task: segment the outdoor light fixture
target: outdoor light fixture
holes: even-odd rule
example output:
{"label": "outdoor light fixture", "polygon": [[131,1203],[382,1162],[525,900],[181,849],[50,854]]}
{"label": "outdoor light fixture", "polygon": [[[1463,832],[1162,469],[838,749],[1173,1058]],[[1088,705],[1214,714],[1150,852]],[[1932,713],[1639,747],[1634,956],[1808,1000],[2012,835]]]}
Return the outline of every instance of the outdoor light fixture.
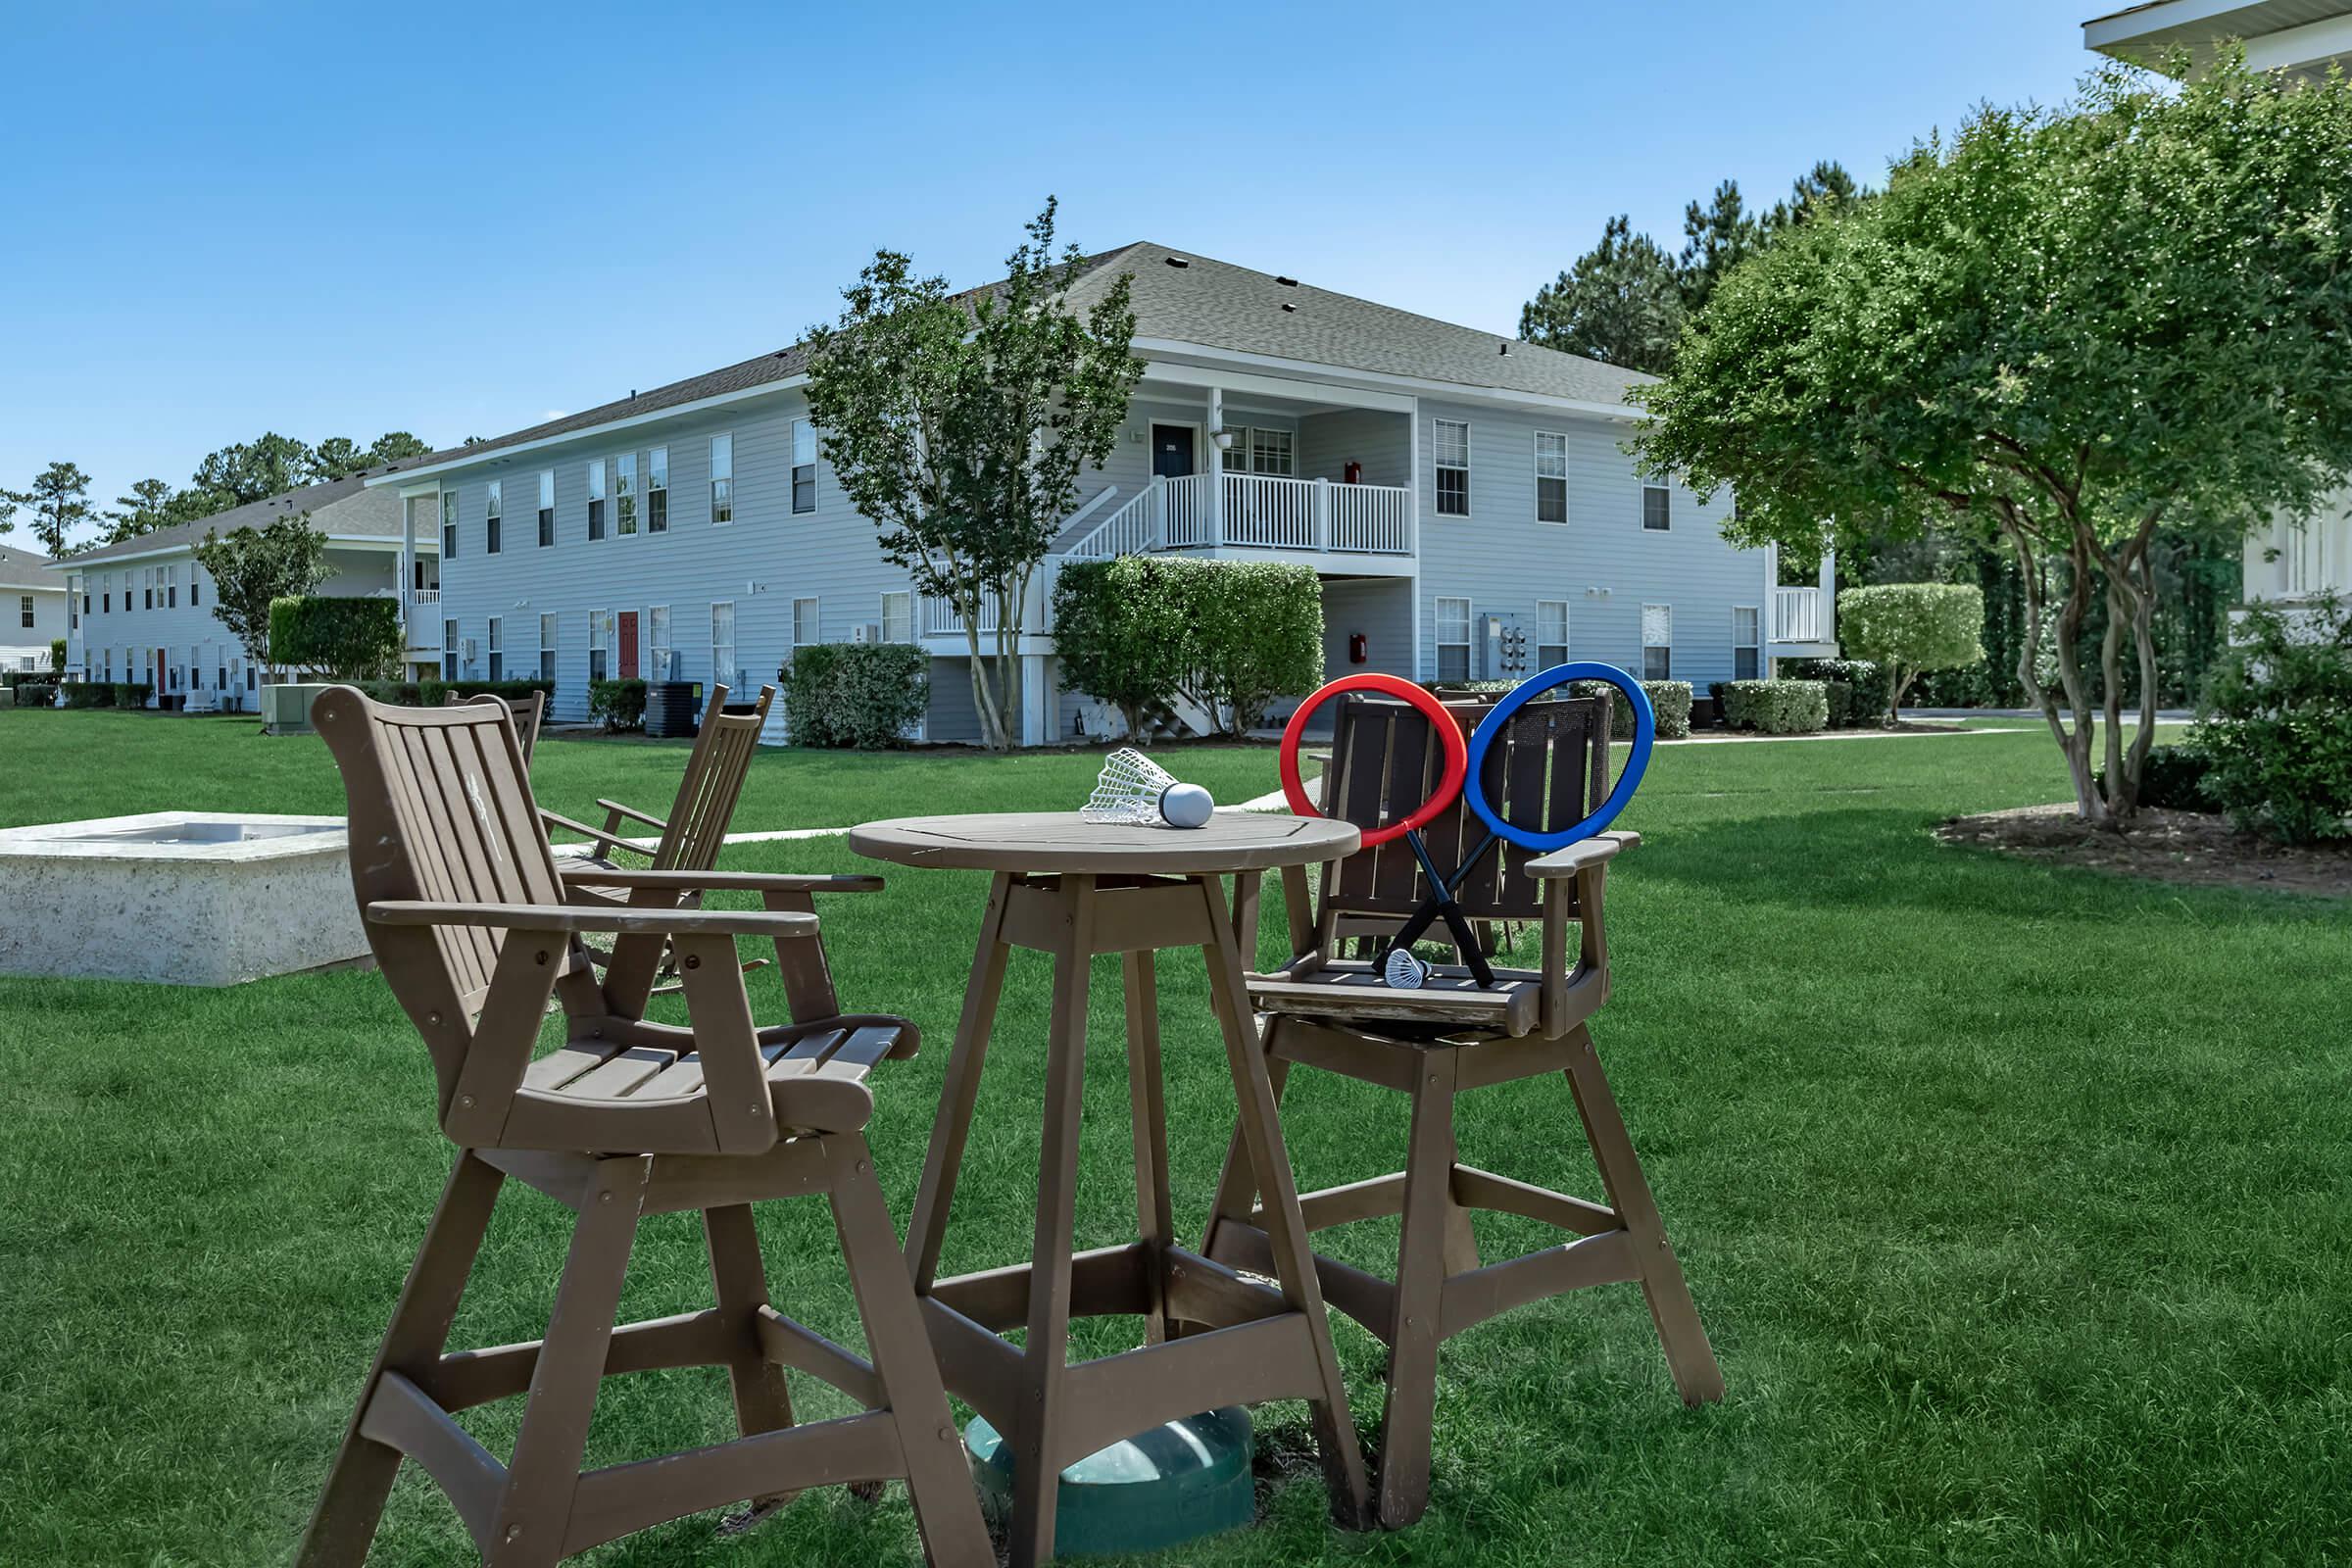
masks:
{"label": "outdoor light fixture", "polygon": [[1235,437],[1233,430],[1220,429],[1212,433],[1211,437],[1220,452],[1230,451],[1234,443]]}

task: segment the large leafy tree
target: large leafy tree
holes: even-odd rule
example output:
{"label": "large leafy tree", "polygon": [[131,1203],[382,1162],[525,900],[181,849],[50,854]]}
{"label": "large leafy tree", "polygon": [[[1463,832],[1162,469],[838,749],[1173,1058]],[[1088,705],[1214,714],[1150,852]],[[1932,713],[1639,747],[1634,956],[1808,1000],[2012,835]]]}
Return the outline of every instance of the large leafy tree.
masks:
{"label": "large leafy tree", "polygon": [[[2272,513],[2306,515],[2352,466],[2352,94],[2338,77],[2295,88],[2228,61],[2180,87],[2114,67],[2087,77],[2078,104],[2059,112],[1984,108],[1948,143],[1926,143],[1894,171],[1887,189],[1823,220],[1794,223],[1718,286],[1700,329],[1682,339],[1669,380],[1639,393],[1654,416],[1636,437],[1649,469],[1681,471],[1701,493],[1731,486],[1740,504],[1727,531],[1742,542],[1818,548],[1827,517],[1838,533],[1919,536],[1937,523],[2009,552],[2027,591],[2016,674],[2064,751],[2082,817],[2117,822],[2134,813],[2160,685],[2153,630],[2159,549],[2171,536],[2238,539]],[[2104,601],[2096,688],[2080,651],[2086,612]],[[2137,728],[2128,748],[2120,726],[2127,690],[2137,691]],[[2045,646],[2054,654],[2055,687],[2040,669]],[[2104,718],[2104,784],[2093,763]]]}
{"label": "large leafy tree", "polygon": [[312,528],[307,512],[274,517],[264,527],[242,526],[224,536],[213,531],[193,551],[215,585],[213,613],[230,632],[256,665],[270,666],[270,608],[275,599],[308,595],[330,575],[325,557],[325,538]]}
{"label": "large leafy tree", "polygon": [[273,432],[267,432],[253,441],[233,444],[208,455],[199,466],[189,486],[208,502],[207,514],[282,494],[310,482],[317,467],[317,453],[305,442]]}
{"label": "large leafy tree", "polygon": [[1519,335],[1527,341],[1637,370],[1661,372],[1672,355],[1684,315],[1675,262],[1648,235],[1632,232],[1627,215],[1609,218],[1600,243],[1545,286],[1523,308]]}
{"label": "large leafy tree", "polygon": [[381,436],[371,446],[362,447],[349,436],[329,436],[314,447],[308,476],[312,483],[341,479],[395,461],[425,455],[430,449],[421,439],[407,431],[392,431]]}
{"label": "large leafy tree", "polygon": [[[1076,505],[1079,474],[1111,455],[1143,364],[1131,353],[1135,321],[1127,276],[1118,277],[1082,316],[1066,297],[1083,269],[1077,247],[1054,254],[1055,204],[1051,198],[1007,262],[1007,279],[993,288],[953,296],[941,277],[917,277],[906,255],[882,250],[844,293],[846,308],[836,323],[811,329],[808,402],[828,459],[849,500],[877,526],[884,558],[906,568],[917,593],[946,601],[964,623],[975,705],[987,744],[1004,750],[1016,740],[1012,708],[1027,591],[1052,541]],[[999,607],[992,646],[984,656],[983,610]]]}

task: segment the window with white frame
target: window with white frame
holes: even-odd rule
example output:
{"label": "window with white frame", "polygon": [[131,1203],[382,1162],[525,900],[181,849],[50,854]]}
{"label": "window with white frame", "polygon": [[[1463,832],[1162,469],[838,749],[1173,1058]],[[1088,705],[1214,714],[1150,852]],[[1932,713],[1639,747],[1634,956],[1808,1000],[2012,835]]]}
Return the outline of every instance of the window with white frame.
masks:
{"label": "window with white frame", "polygon": [[1538,669],[1546,669],[1569,661],[1569,601],[1552,599],[1536,601],[1536,649]]}
{"label": "window with white frame", "polygon": [[488,678],[493,683],[504,679],[503,618],[491,617],[488,622],[487,641]]}
{"label": "window with white frame", "polygon": [[1672,680],[1672,607],[1662,605],[1644,605],[1642,610],[1643,663],[1642,679],[1655,681]]}
{"label": "window with white frame", "polygon": [[440,498],[442,536],[441,558],[445,561],[458,558],[458,498],[455,491],[442,491]]}
{"label": "window with white frame", "polygon": [[647,533],[656,533],[667,531],[668,462],[666,446],[653,448],[649,455],[647,480]]}
{"label": "window with white frame", "polygon": [[1671,493],[1668,486],[1661,484],[1645,484],[1642,488],[1642,528],[1648,531],[1669,531],[1671,527]]}
{"label": "window with white frame", "polygon": [[1433,420],[1433,459],[1436,471],[1436,512],[1438,515],[1467,517],[1470,514],[1470,427],[1468,422],[1440,418]]}
{"label": "window with white frame", "polygon": [[189,608],[199,608],[201,600],[200,595],[200,581],[204,574],[201,565],[192,563],[189,569]]}
{"label": "window with white frame", "polygon": [[659,681],[669,679],[670,626],[670,612],[667,606],[654,606],[648,610],[648,631],[649,653],[648,678]]}
{"label": "window with white frame", "polygon": [[806,417],[791,421],[791,479],[792,511],[797,514],[815,511],[815,471],[817,445],[813,422]]}
{"label": "window with white frame", "polygon": [[1563,433],[1538,430],[1535,434],[1536,519],[1541,522],[1565,523],[1568,519],[1568,455],[1567,436]]}
{"label": "window with white frame", "polygon": [[792,605],[792,630],[793,644],[796,648],[813,645],[821,641],[820,600],[816,597],[795,598]]}
{"label": "window with white frame", "polygon": [[142,589],[142,608],[150,611],[156,608],[156,599],[158,572],[155,567],[143,568],[141,579]]}
{"label": "window with white frame", "polygon": [[459,675],[458,658],[459,654],[458,622],[454,619],[445,619],[443,624],[444,634],[443,646],[442,672],[444,681],[455,681]]}
{"label": "window with white frame", "polygon": [[1756,607],[1735,607],[1732,612],[1733,625],[1733,673],[1735,679],[1747,680],[1759,678],[1761,669],[1760,645],[1760,609]]}
{"label": "window with white frame", "polygon": [[732,523],[733,517],[732,485],[732,433],[722,433],[711,437],[710,442],[710,521],[714,524]]}
{"label": "window with white frame", "polygon": [[1295,437],[1289,430],[1252,427],[1249,432],[1249,467],[1253,473],[1292,477],[1295,472]]}
{"label": "window with white frame", "polygon": [[172,564],[166,567],[166,608],[176,608],[179,568],[177,564]]}
{"label": "window with white frame", "polygon": [[33,596],[29,594],[20,595],[22,628],[30,629],[35,626],[35,609]]}
{"label": "window with white frame", "polygon": [[606,535],[607,478],[607,461],[600,458],[589,460],[586,465],[587,500],[587,524],[586,537],[592,541],[603,539]]}
{"label": "window with white frame", "polygon": [[538,671],[541,679],[552,682],[556,677],[560,631],[560,617],[553,613],[542,613],[539,617],[539,643]]}
{"label": "window with white frame", "polygon": [[556,541],[556,476],[553,468],[538,472],[537,539],[540,547],[552,547]]}
{"label": "window with white frame", "polygon": [[880,597],[880,636],[883,643],[907,643],[913,641],[912,595],[909,590],[884,591]]}
{"label": "window with white frame", "polygon": [[587,640],[590,682],[599,681],[609,678],[609,655],[606,640],[611,617],[607,611],[599,609],[589,611],[587,618]]}
{"label": "window with white frame", "polygon": [[485,512],[485,554],[499,554],[502,548],[503,505],[503,480],[493,479],[487,485]]}
{"label": "window with white frame", "polygon": [[623,537],[634,536],[638,530],[637,496],[637,455],[632,453],[618,455],[615,461],[613,498],[615,513],[615,533]]}
{"label": "window with white frame", "polygon": [[1441,681],[1467,681],[1470,677],[1470,652],[1471,601],[1466,598],[1438,597],[1435,601],[1436,678]]}
{"label": "window with white frame", "polygon": [[736,662],[736,606],[731,602],[713,602],[710,607],[710,623],[713,682],[732,686],[737,683],[739,672]]}

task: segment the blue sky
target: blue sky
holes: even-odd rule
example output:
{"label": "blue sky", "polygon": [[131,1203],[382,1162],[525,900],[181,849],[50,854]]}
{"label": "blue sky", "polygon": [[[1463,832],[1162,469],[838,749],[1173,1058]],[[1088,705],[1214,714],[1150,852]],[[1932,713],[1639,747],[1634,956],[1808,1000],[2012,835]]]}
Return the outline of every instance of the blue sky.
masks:
{"label": "blue sky", "polygon": [[834,308],[838,288],[884,243],[962,284],[987,279],[1048,191],[1061,197],[1064,233],[1093,249],[1147,237],[1496,332],[1618,213],[1677,243],[1683,204],[1730,175],[1767,203],[1821,156],[1872,178],[1915,138],[1982,102],[2058,101],[2087,66],[2078,24],[2098,7],[2041,0],[1620,3],[1235,8],[727,5],[549,8],[189,4],[17,9],[0,138],[13,235],[0,252],[0,485],[19,487],[52,458],[78,461],[102,503],[148,474],[183,483],[205,452],[271,428],[309,440],[409,427],[436,444],[491,435],[784,345]]}

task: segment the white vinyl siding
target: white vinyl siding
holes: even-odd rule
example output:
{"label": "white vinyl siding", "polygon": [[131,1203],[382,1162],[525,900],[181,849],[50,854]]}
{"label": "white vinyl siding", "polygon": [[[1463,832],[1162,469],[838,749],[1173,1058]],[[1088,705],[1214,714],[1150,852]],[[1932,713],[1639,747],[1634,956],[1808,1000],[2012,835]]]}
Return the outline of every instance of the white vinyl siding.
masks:
{"label": "white vinyl siding", "polygon": [[1467,681],[1470,677],[1470,641],[1471,602],[1468,598],[1440,597],[1435,600],[1434,623],[1436,630],[1436,678],[1441,681]]}
{"label": "white vinyl siding", "polygon": [[1642,611],[1643,667],[1641,678],[1644,680],[1672,680],[1673,611],[1671,606],[1644,604]]}
{"label": "white vinyl siding", "polygon": [[1565,600],[1538,600],[1536,607],[1536,666],[1539,671],[1569,662],[1569,603]]}
{"label": "white vinyl siding", "polygon": [[1436,472],[1436,512],[1440,516],[1470,516],[1470,424],[1466,421],[1438,418],[1433,420],[1433,456]]}
{"label": "white vinyl siding", "polygon": [[1540,430],[1534,433],[1534,454],[1536,504],[1536,521],[1548,523],[1566,523],[1568,519],[1568,437],[1563,433]]}

